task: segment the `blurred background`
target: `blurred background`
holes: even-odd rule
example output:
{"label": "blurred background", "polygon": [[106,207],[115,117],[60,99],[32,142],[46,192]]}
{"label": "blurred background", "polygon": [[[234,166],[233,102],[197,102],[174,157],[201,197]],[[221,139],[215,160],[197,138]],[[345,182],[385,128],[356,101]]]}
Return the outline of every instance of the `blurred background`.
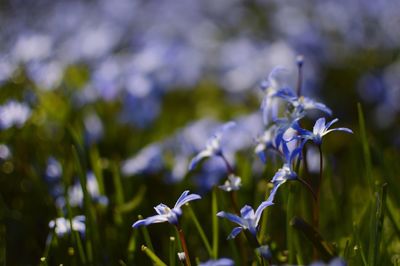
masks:
{"label": "blurred background", "polygon": [[[98,225],[105,228],[101,238],[105,243],[104,261],[108,264],[126,256],[119,247],[128,245],[131,222],[135,222],[138,212],[149,216],[152,207],[169,196],[171,205],[182,190],[188,186],[200,193],[206,193],[225,174],[222,162],[210,160],[200,170],[188,175],[187,166],[193,155],[204,147],[206,140],[221,122],[236,120],[239,126],[230,133],[226,146],[228,158],[233,161],[250,156],[252,160],[240,168],[243,175],[263,176],[263,166],[252,153],[255,137],[263,131],[259,108],[263,93],[257,86],[276,65],[288,68],[287,84],[295,86],[297,77],[295,58],[300,54],[305,55],[303,93],[330,106],[342,124],[358,131],[357,102],[362,104],[374,152],[372,156],[386,167],[374,171],[380,176],[398,177],[397,169],[389,164],[397,157],[400,146],[400,2],[389,0],[366,1],[358,0],[347,1],[231,0],[146,0],[87,1],[13,0],[0,3],[0,149],[0,220],[5,229],[7,261],[12,265],[36,265],[45,247],[49,221],[61,215],[65,209],[65,195],[69,195],[72,206],[79,212],[79,191],[74,191],[74,186],[79,184],[72,165],[71,145],[78,143],[86,160],[87,183],[92,175],[97,182],[91,192],[98,205]],[[353,178],[360,166],[361,156],[353,147],[358,148],[356,138],[339,137],[327,150],[357,162],[346,172],[346,165],[340,166],[335,174],[344,174],[363,189],[362,177]],[[118,199],[118,182],[122,187],[125,200]],[[131,200],[139,201],[143,211],[139,212]],[[122,214],[115,210],[121,203],[125,208]],[[249,185],[248,192],[258,187],[245,180]],[[115,220],[116,213],[122,215],[121,220]],[[170,189],[172,195],[161,192]],[[143,202],[144,194],[150,201]],[[126,236],[117,235],[125,230]]]}

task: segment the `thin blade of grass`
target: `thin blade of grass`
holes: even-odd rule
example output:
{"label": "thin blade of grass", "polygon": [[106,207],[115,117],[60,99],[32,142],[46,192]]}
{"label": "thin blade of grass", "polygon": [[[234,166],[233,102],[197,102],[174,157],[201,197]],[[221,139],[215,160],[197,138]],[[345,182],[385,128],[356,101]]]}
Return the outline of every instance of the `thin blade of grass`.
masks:
{"label": "thin blade of grass", "polygon": [[379,265],[379,253],[382,236],[383,225],[384,219],[386,202],[387,188],[387,183],[381,185],[379,189],[375,194],[376,199],[375,204],[375,208],[373,209],[371,222],[370,233],[371,231],[369,242],[370,242],[369,246],[368,257],[368,265],[372,266]]}
{"label": "thin blade of grass", "polygon": [[6,228],[4,224],[0,224],[0,265],[6,265]]}
{"label": "thin blade of grass", "polygon": [[89,152],[90,160],[92,168],[93,171],[97,181],[100,194],[104,195],[105,193],[103,176],[103,172],[101,163],[101,159],[97,148],[94,145],[90,150]]}
{"label": "thin blade of grass", "polygon": [[371,194],[374,188],[374,185],[372,173],[372,164],[369,145],[368,140],[366,129],[366,126],[363,112],[362,107],[360,103],[358,103],[357,106],[358,114],[359,126],[361,142],[363,150],[363,154],[365,166],[365,174],[367,178],[371,192]]}
{"label": "thin blade of grass", "polygon": [[127,252],[127,264],[129,265],[133,265],[134,263],[134,258],[136,250],[137,244],[137,242],[138,230],[132,230],[132,232],[128,243]]}
{"label": "thin blade of grass", "polygon": [[144,245],[142,245],[141,250],[152,260],[155,265],[160,266],[167,266],[154,252]]}
{"label": "thin blade of grass", "polygon": [[209,256],[213,256],[213,251],[209,242],[205,234],[203,229],[200,224],[193,210],[190,205],[186,205],[188,206],[187,210],[188,209],[189,214],[193,221],[200,236],[209,254]]}
{"label": "thin blade of grass", "polygon": [[298,230],[303,233],[306,238],[311,241],[318,251],[324,261],[329,261],[335,257],[337,255],[335,251],[333,246],[328,242],[322,238],[320,234],[309,224],[301,218],[297,217],[295,217],[290,221],[290,225],[294,227],[297,231]]}
{"label": "thin blade of grass", "polygon": [[90,195],[87,188],[86,180],[86,176],[84,170],[86,165],[84,161],[83,156],[80,156],[78,150],[77,146],[72,146],[72,151],[76,168],[80,182],[83,194],[83,199],[85,215],[87,220],[86,231],[87,236],[86,241],[86,245],[87,259],[89,264],[91,265],[93,264],[94,254],[93,255],[94,250],[93,243],[96,243],[95,238],[95,231],[97,231],[95,228],[95,211],[92,204]]}
{"label": "thin blade of grass", "polygon": [[218,203],[217,194],[218,190],[217,187],[214,187],[212,191],[212,225],[213,239],[212,244],[213,242],[213,247],[212,258],[217,260],[218,256],[219,236],[219,231],[218,218],[216,214],[217,214],[218,210]]}
{"label": "thin blade of grass", "polygon": [[[150,250],[154,251],[154,248],[151,241],[150,235],[148,231],[146,226],[142,226],[141,229],[145,242],[147,246]],[[138,219],[141,220],[143,219],[143,216],[142,215],[138,215]]]}
{"label": "thin blade of grass", "polygon": [[[124,195],[123,186],[121,181],[121,177],[119,171],[119,167],[117,163],[113,163],[112,166],[112,173],[113,181],[115,192],[115,202],[117,206],[122,206],[124,203]],[[121,213],[121,212],[116,211],[114,216],[115,220],[115,222],[119,225],[123,224],[123,217]]]}
{"label": "thin blade of grass", "polygon": [[170,237],[169,250],[169,265],[171,266],[175,266],[176,264],[176,241],[175,237]]}

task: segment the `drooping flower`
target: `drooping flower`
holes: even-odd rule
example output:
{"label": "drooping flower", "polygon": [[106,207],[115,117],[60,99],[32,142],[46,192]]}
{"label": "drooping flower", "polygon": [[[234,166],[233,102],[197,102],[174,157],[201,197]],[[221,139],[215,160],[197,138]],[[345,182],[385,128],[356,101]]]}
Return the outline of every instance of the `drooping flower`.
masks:
{"label": "drooping flower", "polygon": [[263,121],[265,125],[269,124],[271,120],[275,120],[277,117],[279,106],[279,99],[275,97],[276,93],[280,90],[282,85],[279,81],[279,75],[288,71],[284,67],[278,66],[273,69],[265,80],[262,81],[259,86],[262,91],[264,92],[264,96],[261,104],[261,108],[263,117]]}
{"label": "drooping flower", "polygon": [[72,230],[73,230],[77,231],[84,235],[86,229],[85,224],[85,216],[81,215],[73,218],[72,218],[71,222],[67,219],[63,217],[56,218],[55,220],[51,220],[49,223],[49,228],[54,229],[55,233],[59,236],[63,236],[66,234],[71,232],[71,224],[72,222]]}
{"label": "drooping flower", "polygon": [[146,226],[151,224],[156,223],[168,222],[174,225],[178,225],[178,218],[182,213],[181,207],[190,201],[201,199],[200,195],[194,194],[189,194],[189,190],[185,190],[181,195],[172,209],[166,205],[162,203],[153,208],[157,211],[157,215],[151,216],[145,219],[139,220],[132,225],[133,228],[136,228],[140,226]]}
{"label": "drooping flower", "polygon": [[228,213],[222,211],[222,212],[217,213],[218,218],[219,217],[225,218],[239,225],[239,227],[234,228],[228,237],[228,239],[232,239],[236,237],[242,230],[250,230],[248,231],[256,237],[258,224],[260,220],[263,210],[267,207],[273,204],[271,201],[263,201],[260,205],[255,212],[251,206],[245,205],[240,211],[241,216],[240,217],[234,214]]}
{"label": "drooping flower", "polygon": [[257,144],[254,150],[254,151],[265,164],[266,161],[266,151],[269,149],[277,150],[276,141],[276,134],[277,128],[275,124],[264,131],[263,134],[256,139]]}
{"label": "drooping flower", "polygon": [[199,264],[199,266],[234,266],[234,261],[228,258],[220,258],[222,259],[213,260],[209,260],[205,262]]}
{"label": "drooping flower", "polygon": [[293,162],[301,156],[302,147],[302,143],[300,143],[300,146],[292,150],[289,149],[286,141],[282,141],[282,149],[285,161],[283,165],[275,174],[270,182],[274,185],[267,200],[268,201],[273,202],[276,193],[279,187],[287,181],[297,179],[297,174],[293,168]]}
{"label": "drooping flower", "polygon": [[335,131],[341,131],[349,133],[353,133],[354,132],[350,129],[346,128],[337,128],[329,129],[334,123],[338,121],[338,118],[334,119],[328,123],[326,123],[326,121],[324,117],[322,117],[317,120],[314,125],[313,130],[312,132],[305,129],[301,128],[299,124],[296,124],[294,128],[299,132],[299,137],[304,139],[305,141],[310,140],[314,142],[315,144],[320,145],[322,144],[322,138],[329,133]]}
{"label": "drooping flower", "polygon": [[236,125],[236,123],[232,121],[230,121],[221,126],[213,136],[207,141],[205,149],[204,149],[197,154],[191,161],[189,165],[189,170],[191,170],[195,168],[195,167],[202,159],[214,156],[218,156],[222,157],[223,155],[221,145],[221,140],[223,136],[224,132],[225,132],[230,129]]}
{"label": "drooping flower", "polygon": [[219,186],[219,188],[227,192],[239,190],[241,185],[241,178],[238,176],[233,175],[235,174],[230,174],[224,184],[224,185]]}

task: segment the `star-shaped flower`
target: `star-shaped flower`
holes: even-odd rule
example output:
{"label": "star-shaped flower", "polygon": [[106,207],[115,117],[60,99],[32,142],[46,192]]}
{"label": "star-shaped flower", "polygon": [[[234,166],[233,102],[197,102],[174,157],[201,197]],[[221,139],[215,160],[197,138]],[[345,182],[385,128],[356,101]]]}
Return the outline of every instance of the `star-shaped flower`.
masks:
{"label": "star-shaped flower", "polygon": [[199,152],[191,161],[189,165],[189,171],[190,171],[195,168],[195,167],[202,159],[214,156],[222,156],[221,140],[224,133],[226,131],[230,129],[236,125],[236,123],[232,121],[230,121],[221,126],[221,128],[207,141],[205,149]]}
{"label": "star-shaped flower", "polygon": [[315,144],[320,145],[322,144],[322,138],[329,133],[335,131],[343,131],[348,133],[352,133],[354,132],[350,129],[346,128],[337,128],[329,129],[334,123],[338,121],[338,118],[334,119],[328,123],[326,123],[326,121],[324,117],[322,117],[317,120],[314,125],[313,130],[312,132],[305,129],[301,128],[299,124],[297,124],[293,127],[299,132],[299,137],[304,139],[305,141],[310,140],[314,142]]}
{"label": "star-shaped flower", "polygon": [[294,108],[294,112],[299,113],[303,113],[308,110],[317,109],[329,115],[333,115],[331,109],[326,106],[325,104],[318,102],[315,101],[307,97],[302,96],[298,97],[294,92],[293,90],[289,89],[281,89],[273,96],[281,98],[283,99],[290,103],[293,107]]}
{"label": "star-shaped flower", "polygon": [[151,216],[145,219],[139,220],[133,224],[132,228],[136,228],[140,226],[146,226],[150,224],[157,223],[168,222],[174,225],[178,225],[178,218],[182,213],[181,207],[190,201],[201,199],[200,195],[194,194],[189,194],[189,190],[185,190],[182,194],[177,201],[175,205],[172,209],[166,205],[161,203],[154,208],[158,214],[153,216]]}
{"label": "star-shaped flower", "polygon": [[256,237],[258,224],[260,220],[263,210],[267,207],[273,204],[272,202],[268,201],[263,201],[260,205],[255,212],[251,206],[245,205],[240,211],[241,217],[234,214],[228,213],[222,211],[222,212],[217,213],[218,218],[219,217],[225,218],[239,225],[239,227],[234,228],[231,233],[228,237],[228,239],[232,239],[236,237],[242,230],[250,230],[248,231]]}

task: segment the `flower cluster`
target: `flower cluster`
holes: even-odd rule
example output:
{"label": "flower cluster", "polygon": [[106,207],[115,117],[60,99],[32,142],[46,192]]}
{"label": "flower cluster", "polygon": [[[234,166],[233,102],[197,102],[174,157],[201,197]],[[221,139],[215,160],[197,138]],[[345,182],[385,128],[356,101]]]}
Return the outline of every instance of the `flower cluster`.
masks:
{"label": "flower cluster", "polygon": [[[339,119],[334,119],[327,123],[324,116],[317,119],[311,132],[301,126],[303,119],[308,118],[309,110],[316,110],[328,116],[332,116],[332,111],[325,104],[301,95],[301,75],[299,79],[297,91],[277,80],[278,72],[286,71],[280,67],[273,70],[266,80],[262,82],[260,86],[264,94],[261,106],[262,120],[264,124],[264,130],[256,140],[254,151],[264,163],[269,163],[268,156],[270,151],[279,156],[282,165],[276,172],[270,181],[273,185],[266,201],[262,201],[255,211],[250,205],[245,205],[239,210],[236,197],[242,185],[242,180],[236,173],[234,165],[230,163],[232,158],[226,156],[227,144],[232,138],[227,135],[232,133],[233,129],[238,127],[238,123],[231,121],[221,125],[207,141],[205,147],[198,152],[189,163],[188,171],[197,171],[201,163],[206,160],[209,162],[218,161],[224,164],[227,178],[224,184],[219,186],[215,183],[212,185],[230,194],[232,202],[232,206],[236,213],[221,211],[215,214],[220,218],[224,218],[238,225],[231,232],[227,238],[232,239],[244,230],[247,238],[255,253],[262,259],[270,260],[273,256],[269,246],[259,241],[260,223],[263,212],[268,207],[274,205],[276,196],[279,188],[288,181],[297,180],[304,184],[313,193],[314,199],[318,201],[319,188],[314,193],[314,188],[298,175],[306,142],[311,141],[319,147],[321,161],[320,174],[322,178],[322,141],[324,136],[334,131],[353,133],[349,128],[330,128]],[[200,199],[199,195],[184,191],[173,208],[160,204],[154,208],[158,214],[144,219],[139,220],[133,224],[133,228],[149,225],[155,223],[168,222],[176,227],[181,237],[181,242],[184,253],[178,253],[180,258],[190,265],[190,260],[185,241],[178,220],[182,213],[181,206],[190,201]],[[231,265],[231,260],[217,260],[213,259],[203,265]],[[298,60],[299,76],[302,72],[303,60],[301,56]]]}

